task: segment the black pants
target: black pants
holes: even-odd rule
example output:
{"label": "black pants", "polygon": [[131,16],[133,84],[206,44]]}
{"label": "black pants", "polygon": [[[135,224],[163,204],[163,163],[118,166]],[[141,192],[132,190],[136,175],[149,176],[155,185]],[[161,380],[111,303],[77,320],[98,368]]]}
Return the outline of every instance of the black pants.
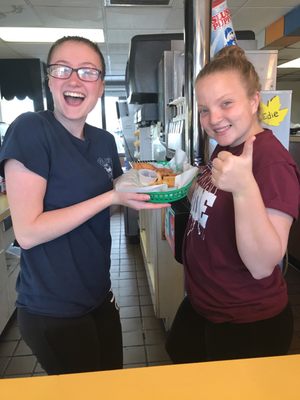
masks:
{"label": "black pants", "polygon": [[18,321],[21,334],[24,340],[36,356],[43,369],[50,375],[53,374],[74,373],[103,370],[118,369],[123,367],[122,339],[121,323],[118,309],[111,291],[107,297],[102,305],[88,314],[77,318],[59,318],[47,317],[29,313],[23,309],[18,309]]}
{"label": "black pants", "polygon": [[219,360],[259,357],[284,355],[287,354],[293,335],[293,318],[292,311],[289,305],[278,315],[272,318],[255,322],[238,324],[228,323],[222,323],[216,324],[209,321],[198,314],[193,308],[187,296],[181,304],[178,310],[167,338],[166,347],[168,353],[171,359],[174,363],[184,363]]}

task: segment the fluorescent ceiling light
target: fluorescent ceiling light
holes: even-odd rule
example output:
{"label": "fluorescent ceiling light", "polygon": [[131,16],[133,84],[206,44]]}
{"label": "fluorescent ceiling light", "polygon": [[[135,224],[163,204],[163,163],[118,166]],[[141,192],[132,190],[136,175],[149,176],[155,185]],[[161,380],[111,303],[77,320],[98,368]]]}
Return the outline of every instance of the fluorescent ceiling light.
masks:
{"label": "fluorescent ceiling light", "polygon": [[279,65],[278,68],[300,68],[300,58],[298,58],[293,60],[292,60],[283,64]]}
{"label": "fluorescent ceiling light", "polygon": [[99,43],[104,42],[104,35],[102,29],[84,29],[62,28],[43,28],[21,27],[0,27],[0,37],[3,41],[10,42],[47,42],[51,43],[64,36],[79,36],[87,38],[94,42]]}

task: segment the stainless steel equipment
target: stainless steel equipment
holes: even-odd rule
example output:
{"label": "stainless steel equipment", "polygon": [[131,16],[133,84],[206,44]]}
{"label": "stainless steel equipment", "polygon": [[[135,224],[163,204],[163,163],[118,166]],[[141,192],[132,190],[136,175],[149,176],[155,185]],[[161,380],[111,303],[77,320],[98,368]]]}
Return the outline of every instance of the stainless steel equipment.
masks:
{"label": "stainless steel equipment", "polygon": [[181,49],[177,50],[165,51],[159,64],[158,71],[159,101],[159,121],[161,122],[162,130],[162,136],[167,150],[166,154],[168,158],[173,158],[176,149],[184,149],[184,117],[185,119],[184,108],[185,100],[183,96],[184,92],[184,46],[183,41],[178,41],[176,47]]}

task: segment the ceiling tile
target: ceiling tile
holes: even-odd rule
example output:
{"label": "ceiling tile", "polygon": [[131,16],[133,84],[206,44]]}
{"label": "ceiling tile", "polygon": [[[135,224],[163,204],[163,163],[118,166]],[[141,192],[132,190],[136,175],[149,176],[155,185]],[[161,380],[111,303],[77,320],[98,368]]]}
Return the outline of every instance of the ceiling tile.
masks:
{"label": "ceiling tile", "polygon": [[[109,74],[124,73],[131,40],[134,35],[183,32],[184,26],[184,0],[173,0],[170,7],[104,7],[104,0],[0,0],[0,26],[45,26],[95,28],[103,28],[106,41],[100,46],[109,64]],[[266,26],[270,24],[299,4],[299,0],[227,0],[228,5],[232,12],[233,25],[235,30],[253,30],[257,36],[263,32]],[[50,44],[4,44],[0,39],[0,57],[37,57],[45,60]],[[300,49],[295,44],[290,48],[279,52],[278,60],[295,58],[300,55]]]}

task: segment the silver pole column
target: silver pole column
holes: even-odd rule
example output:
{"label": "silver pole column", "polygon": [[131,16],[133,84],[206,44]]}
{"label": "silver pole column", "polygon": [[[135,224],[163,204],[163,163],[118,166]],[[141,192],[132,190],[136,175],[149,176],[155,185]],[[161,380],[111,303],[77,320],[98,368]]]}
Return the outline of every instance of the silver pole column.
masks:
{"label": "silver pole column", "polygon": [[212,0],[185,0],[184,6],[185,18],[185,91],[186,108],[185,129],[185,150],[188,155],[189,162],[195,165],[199,165],[203,163],[204,153],[204,141],[199,122],[197,106],[195,98],[194,83],[198,73],[209,60],[210,48],[211,15],[212,5]]}

